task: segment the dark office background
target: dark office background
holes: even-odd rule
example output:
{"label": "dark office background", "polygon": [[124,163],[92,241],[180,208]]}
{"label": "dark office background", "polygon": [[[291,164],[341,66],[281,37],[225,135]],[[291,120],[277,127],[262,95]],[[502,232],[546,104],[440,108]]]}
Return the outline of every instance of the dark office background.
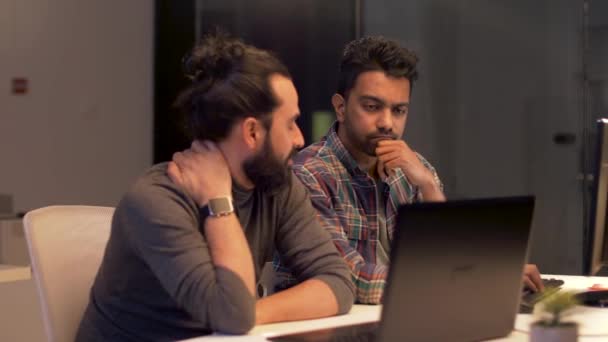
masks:
{"label": "dark office background", "polygon": [[608,114],[608,2],[601,0],[524,0],[460,1],[441,0],[387,1],[364,1],[363,12],[363,34],[384,34],[398,39],[418,52],[421,57],[421,79],[413,95],[413,105],[404,137],[433,162],[445,184],[448,198],[461,198],[533,194],[537,197],[529,260],[538,263],[544,273],[579,273],[581,268],[582,242],[585,226],[588,222],[594,148],[594,120]]}
{"label": "dark office background", "polygon": [[298,122],[306,140],[310,144],[312,135],[313,112],[331,112],[330,96],[334,93],[337,82],[336,71],[341,53],[340,48],[355,37],[358,25],[358,2],[350,0],[294,0],[290,1],[270,0],[247,1],[243,0],[166,1],[160,0],[156,2],[156,32],[154,156],[155,162],[170,160],[172,153],[189,145],[189,141],[183,133],[182,124],[171,105],[179,91],[189,83],[181,74],[180,59],[202,35],[218,28],[255,46],[270,50],[277,54],[289,69],[299,93],[302,116]]}
{"label": "dark office background", "polygon": [[448,198],[466,198],[533,194],[537,196],[530,260],[539,264],[545,273],[580,273],[584,226],[588,222],[595,119],[608,113],[608,0],[499,0],[489,1],[415,0],[339,1],[217,0],[179,1],[157,0],[156,9],[154,161],[168,160],[173,152],[187,145],[170,104],[186,82],[181,76],[179,62],[200,35],[211,27],[219,26],[250,43],[277,52],[291,70],[301,98],[302,118],[300,124],[309,144],[313,133],[313,113],[331,110],[329,99],[335,88],[335,78],[340,51],[346,42],[361,34],[381,34],[395,39],[419,53],[421,77],[414,91],[405,137],[406,141],[435,165],[445,185]]}

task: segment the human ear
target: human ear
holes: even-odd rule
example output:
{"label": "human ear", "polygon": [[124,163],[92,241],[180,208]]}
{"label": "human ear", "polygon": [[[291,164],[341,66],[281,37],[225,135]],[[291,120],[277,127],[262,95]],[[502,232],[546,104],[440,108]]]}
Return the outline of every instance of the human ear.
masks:
{"label": "human ear", "polygon": [[345,100],[343,96],[337,93],[336,93],[332,96],[331,101],[333,106],[336,114],[336,116],[339,122],[343,122],[344,121],[345,113]]}
{"label": "human ear", "polygon": [[263,142],[263,138],[265,134],[265,131],[260,120],[253,117],[248,117],[243,120],[242,127],[242,136],[245,143],[251,149],[255,150],[257,146]]}

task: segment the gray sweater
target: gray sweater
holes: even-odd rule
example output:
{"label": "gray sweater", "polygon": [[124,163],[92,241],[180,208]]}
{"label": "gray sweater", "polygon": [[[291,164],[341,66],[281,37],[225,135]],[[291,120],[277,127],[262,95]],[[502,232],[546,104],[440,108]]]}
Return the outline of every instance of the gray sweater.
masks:
{"label": "gray sweater", "polygon": [[[213,266],[197,204],[166,176],[166,164],[162,163],[153,167],[135,183],[118,205],[112,221],[111,233],[100,268],[91,291],[90,301],[78,331],[76,341],[137,341],[150,340],[159,341],[183,339],[215,332],[246,333],[255,323],[255,299],[249,294],[243,281],[231,271]],[[246,191],[233,185],[233,196],[238,217],[243,228],[252,253],[257,281],[265,262],[271,261],[276,249],[301,280],[314,278],[326,282],[336,295],[341,315],[349,310],[354,300],[354,290],[349,269],[335,248],[328,233],[317,222],[307,193],[297,178],[293,177],[290,185],[273,194],[265,193],[258,190]]]}

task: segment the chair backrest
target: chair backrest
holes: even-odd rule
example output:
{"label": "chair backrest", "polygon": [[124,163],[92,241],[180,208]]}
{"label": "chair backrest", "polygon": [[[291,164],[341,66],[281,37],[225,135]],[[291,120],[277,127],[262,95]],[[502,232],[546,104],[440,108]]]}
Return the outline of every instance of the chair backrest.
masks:
{"label": "chair backrest", "polygon": [[90,289],[101,262],[110,233],[111,222],[114,211],[111,207],[77,206],[51,206],[28,212],[23,219],[33,275],[41,305],[43,321],[48,340],[53,342],[74,341],[79,324],[89,300]]}

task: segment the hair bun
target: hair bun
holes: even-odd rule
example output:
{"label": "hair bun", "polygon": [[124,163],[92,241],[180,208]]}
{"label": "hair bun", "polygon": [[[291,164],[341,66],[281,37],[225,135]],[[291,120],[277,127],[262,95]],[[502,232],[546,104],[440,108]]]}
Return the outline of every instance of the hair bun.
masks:
{"label": "hair bun", "polygon": [[213,81],[219,79],[224,79],[239,63],[244,55],[245,47],[244,43],[238,40],[230,38],[224,34],[214,34],[212,35],[206,35],[182,61],[184,74],[194,82]]}

